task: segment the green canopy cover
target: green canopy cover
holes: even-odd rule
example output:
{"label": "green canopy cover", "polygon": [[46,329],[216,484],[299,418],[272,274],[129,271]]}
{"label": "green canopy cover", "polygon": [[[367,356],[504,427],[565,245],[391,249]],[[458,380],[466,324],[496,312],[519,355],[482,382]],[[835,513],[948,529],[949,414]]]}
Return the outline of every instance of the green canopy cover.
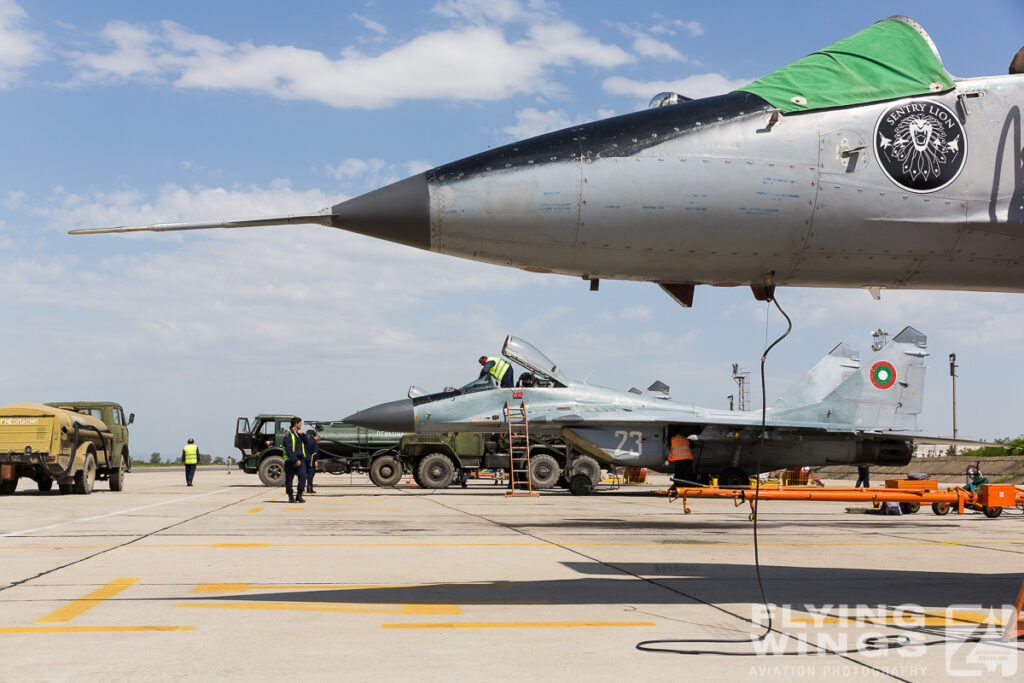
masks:
{"label": "green canopy cover", "polygon": [[945,92],[954,88],[953,80],[944,67],[927,33],[915,22],[905,17],[891,17],[801,59],[739,89],[757,95],[786,114],[853,105],[932,93]]}

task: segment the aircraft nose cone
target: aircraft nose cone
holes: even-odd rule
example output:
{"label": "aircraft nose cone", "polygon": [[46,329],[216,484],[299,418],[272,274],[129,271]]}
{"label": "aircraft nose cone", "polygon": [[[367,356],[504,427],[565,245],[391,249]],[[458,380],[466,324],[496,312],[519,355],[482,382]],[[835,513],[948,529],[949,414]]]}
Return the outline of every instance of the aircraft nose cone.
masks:
{"label": "aircraft nose cone", "polygon": [[425,174],[422,173],[335,205],[331,209],[333,227],[377,238],[423,249],[430,250],[430,210],[428,186]]}
{"label": "aircraft nose cone", "polygon": [[410,433],[415,431],[414,420],[414,411],[412,399],[403,399],[377,405],[344,418],[345,422],[361,427],[383,431],[390,431]]}

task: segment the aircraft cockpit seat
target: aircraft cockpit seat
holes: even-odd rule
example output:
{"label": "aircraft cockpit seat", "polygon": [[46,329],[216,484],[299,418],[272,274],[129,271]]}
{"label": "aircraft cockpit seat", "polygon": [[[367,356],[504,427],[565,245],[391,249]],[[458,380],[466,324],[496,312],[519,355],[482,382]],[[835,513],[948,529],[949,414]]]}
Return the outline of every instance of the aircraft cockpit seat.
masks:
{"label": "aircraft cockpit seat", "polygon": [[1009,74],[1024,74],[1024,47],[1022,47],[1016,54],[1009,66]]}

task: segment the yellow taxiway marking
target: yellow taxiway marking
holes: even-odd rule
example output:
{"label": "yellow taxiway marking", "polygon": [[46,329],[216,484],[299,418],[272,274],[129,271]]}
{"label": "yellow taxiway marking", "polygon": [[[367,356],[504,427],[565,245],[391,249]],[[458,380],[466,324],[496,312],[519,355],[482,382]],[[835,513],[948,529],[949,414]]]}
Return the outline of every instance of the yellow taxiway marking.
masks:
{"label": "yellow taxiway marking", "polygon": [[291,603],[287,602],[238,602],[236,603],[178,603],[174,607],[195,608],[285,611],[328,612],[343,613],[380,614],[431,615],[463,615],[462,611],[457,604],[434,604],[401,603],[398,607],[366,607],[359,603],[312,602]]}
{"label": "yellow taxiway marking", "polygon": [[259,507],[251,509],[247,512],[250,514],[257,513],[263,510],[263,508]]}
{"label": "yellow taxiway marking", "polygon": [[[492,584],[350,584],[329,585],[307,584],[296,584],[258,585],[238,582],[234,583],[200,583],[190,592],[204,594],[231,593],[243,592],[247,590],[346,590],[369,589],[422,588],[485,588],[506,587],[517,587],[522,584],[512,582]],[[547,604],[545,603],[529,603],[533,604]]]}
{"label": "yellow taxiway marking", "polygon": [[582,621],[578,622],[492,622],[470,623],[435,623],[413,624],[383,624],[381,628],[388,629],[483,629],[506,628],[572,628],[595,627],[652,627],[656,625],[652,622],[640,621]]}
{"label": "yellow taxiway marking", "polygon": [[[224,543],[202,544],[131,544],[122,549],[217,548],[380,548],[480,547],[484,548],[497,547],[550,547],[549,543],[540,542],[530,543],[517,542],[513,543],[488,542],[483,543],[464,542],[460,543],[301,543],[280,544],[276,543]],[[1024,541],[922,541],[918,542],[811,543],[761,543],[761,547],[894,547],[937,546],[1013,546],[1024,545]],[[659,547],[670,548],[693,547],[752,547],[752,543],[746,542],[655,543],[649,542],[586,542],[561,544],[567,547]],[[0,546],[0,550],[80,550],[101,549],[119,547],[112,544],[98,544],[100,545]]]}
{"label": "yellow taxiway marking", "polygon": [[64,606],[37,620],[36,623],[64,623],[70,621],[103,602],[117,595],[139,581],[139,578],[119,578],[79,599]]}
{"label": "yellow taxiway marking", "polygon": [[51,627],[0,627],[0,634],[62,633],[87,633],[154,632],[187,631],[195,630],[195,626],[61,626]]}

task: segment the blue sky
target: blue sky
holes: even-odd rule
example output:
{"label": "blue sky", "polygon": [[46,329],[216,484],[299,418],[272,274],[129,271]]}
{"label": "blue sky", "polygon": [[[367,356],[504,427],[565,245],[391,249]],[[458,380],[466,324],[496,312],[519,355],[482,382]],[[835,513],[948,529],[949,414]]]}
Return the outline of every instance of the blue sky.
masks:
{"label": "blue sky", "polygon": [[[235,416],[280,411],[328,420],[404,394],[410,382],[432,390],[472,378],[477,355],[497,353],[507,331],[529,339],[577,376],[621,389],[665,380],[675,398],[723,408],[735,388],[728,374],[733,361],[755,372],[765,336],[765,308],[742,289],[698,289],[694,309],[684,311],[651,284],[604,282],[596,295],[577,279],[531,274],[453,259],[319,227],[71,239],[68,228],[309,212],[447,161],[522,137],[641,107],[659,90],[674,89],[693,97],[723,93],[892,14],[909,14],[929,31],[954,76],[1002,74],[1021,43],[1024,7],[1013,0],[973,3],[819,3],[539,2],[451,0],[436,2],[93,2],[0,0],[0,320],[6,334],[0,376],[0,403],[113,398],[137,414],[133,451],[175,454],[189,435],[215,455],[229,455]],[[963,366],[958,386],[960,435],[991,438],[1023,432],[1018,405],[1024,372],[1024,296],[1007,294],[886,292],[878,303],[861,291],[790,290],[779,293],[797,328],[769,360],[767,394],[772,400],[839,340],[867,351],[870,330],[912,324],[929,335],[932,360],[921,427],[933,435],[950,433],[950,382],[945,355],[956,351]],[[772,314],[769,333],[781,327]]]}

